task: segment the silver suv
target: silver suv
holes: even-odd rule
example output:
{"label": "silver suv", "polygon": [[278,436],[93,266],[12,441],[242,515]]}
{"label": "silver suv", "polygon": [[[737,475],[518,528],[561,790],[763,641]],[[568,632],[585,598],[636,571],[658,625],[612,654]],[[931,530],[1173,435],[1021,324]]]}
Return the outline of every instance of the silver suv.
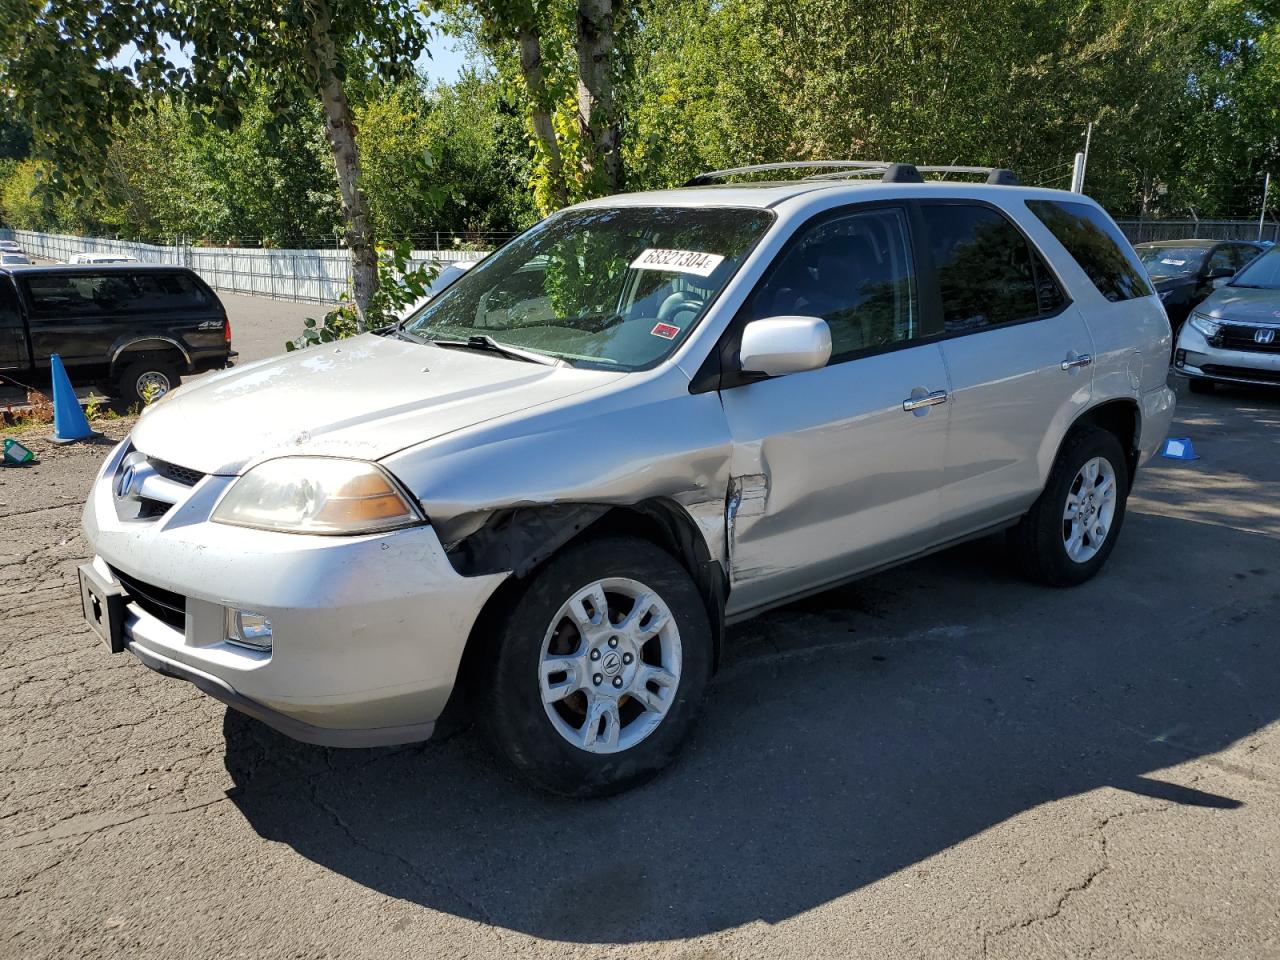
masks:
{"label": "silver suv", "polygon": [[1077,194],[1020,187],[1008,171],[992,171],[986,183],[926,182],[915,166],[832,163],[828,174],[784,183],[718,183],[728,171],[702,176],[694,187],[596,200],[557,213],[494,253],[398,327],[227,371],[187,385],[150,407],[100,470],[83,523],[97,556],[80,570],[85,616],[106,641],[301,740],[348,747],[425,740],[448,704],[477,720],[501,756],[532,782],[563,795],[605,794],[648,777],[670,760],[692,724],[717,663],[727,624],[852,578],[1002,529],[1022,569],[1047,585],[1076,585],[1094,576],[1116,545],[1134,472],[1163,441],[1175,404],[1167,384],[1170,326],[1136,256],[1098,205]]}

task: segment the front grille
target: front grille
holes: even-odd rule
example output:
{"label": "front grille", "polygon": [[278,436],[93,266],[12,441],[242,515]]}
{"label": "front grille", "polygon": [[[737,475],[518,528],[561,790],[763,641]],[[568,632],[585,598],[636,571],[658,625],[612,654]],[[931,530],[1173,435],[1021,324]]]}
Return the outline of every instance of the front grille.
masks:
{"label": "front grille", "polygon": [[135,603],[146,612],[179,631],[185,631],[185,597],[181,595],[144,582],[111,566],[114,577],[122,583],[129,595],[129,600]]}
{"label": "front grille", "polygon": [[148,463],[161,476],[187,486],[193,486],[205,477],[204,473],[187,468],[153,457],[148,457]]}
{"label": "front grille", "polygon": [[[1237,324],[1223,325],[1217,336],[1210,341],[1213,346],[1231,350],[1268,353],[1280,353],[1280,329],[1272,327],[1259,327]],[[1274,330],[1274,339],[1268,344],[1259,344],[1255,338],[1259,329]]]}
{"label": "front grille", "polygon": [[1204,364],[1200,368],[1205,375],[1237,378],[1255,381],[1280,384],[1280,371],[1267,370],[1212,364]]}

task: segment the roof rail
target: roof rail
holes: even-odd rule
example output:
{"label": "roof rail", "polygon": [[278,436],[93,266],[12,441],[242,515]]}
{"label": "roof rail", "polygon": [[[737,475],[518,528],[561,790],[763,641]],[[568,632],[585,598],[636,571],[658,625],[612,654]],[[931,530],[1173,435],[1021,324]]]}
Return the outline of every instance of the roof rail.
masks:
{"label": "roof rail", "polygon": [[1018,186],[1022,183],[1010,169],[979,166],[936,165],[918,165],[880,161],[816,160],[766,163],[706,172],[693,177],[685,183],[685,187],[704,186],[734,175],[773,171],[804,169],[826,169],[832,172],[809,175],[805,180],[835,180],[880,175],[882,181],[890,183],[924,183],[923,174],[932,173],[984,174],[988,185]]}
{"label": "roof rail", "polygon": [[852,170],[877,170],[886,168],[888,163],[880,161],[812,160],[805,161],[773,162],[705,172],[695,176],[683,185],[687,187],[707,185],[715,181],[734,175],[780,170],[805,169],[848,168]]}

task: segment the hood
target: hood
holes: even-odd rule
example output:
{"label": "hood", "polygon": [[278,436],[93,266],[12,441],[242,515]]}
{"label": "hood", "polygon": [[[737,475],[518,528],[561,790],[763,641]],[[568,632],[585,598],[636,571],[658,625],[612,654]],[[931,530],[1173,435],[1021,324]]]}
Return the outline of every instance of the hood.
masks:
{"label": "hood", "polygon": [[1219,321],[1280,325],[1280,289],[1260,289],[1227,285],[1220,288],[1196,308],[1198,312],[1206,314]]}
{"label": "hood", "polygon": [[405,448],[469,426],[558,400],[614,381],[626,374],[541,365],[468,350],[448,349],[369,334],[225,371],[184,385],[144,412],[132,433],[133,444],[144,453],[204,473],[236,474],[250,461],[283,454],[331,455],[376,460]]}

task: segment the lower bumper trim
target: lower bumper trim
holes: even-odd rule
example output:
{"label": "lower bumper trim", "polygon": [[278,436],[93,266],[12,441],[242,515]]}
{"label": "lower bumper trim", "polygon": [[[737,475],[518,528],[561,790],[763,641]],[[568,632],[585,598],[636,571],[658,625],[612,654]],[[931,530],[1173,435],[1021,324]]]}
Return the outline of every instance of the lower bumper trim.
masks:
{"label": "lower bumper trim", "polygon": [[125,648],[147,667],[163,675],[190,682],[200,690],[242,713],[257,719],[290,738],[315,745],[344,748],[363,748],[420,742],[430,739],[435,729],[435,722],[368,729],[340,729],[321,727],[306,723],[243,696],[219,678],[155,653],[132,641],[126,641]]}
{"label": "lower bumper trim", "polygon": [[1257,386],[1280,386],[1280,375],[1266,371],[1258,371],[1256,377],[1244,368],[1225,368],[1228,372],[1222,372],[1224,368],[1208,365],[1204,368],[1194,367],[1188,364],[1183,367],[1174,367],[1173,372],[1177,375],[1189,379],[1205,379],[1228,383],[1233,383]]}

